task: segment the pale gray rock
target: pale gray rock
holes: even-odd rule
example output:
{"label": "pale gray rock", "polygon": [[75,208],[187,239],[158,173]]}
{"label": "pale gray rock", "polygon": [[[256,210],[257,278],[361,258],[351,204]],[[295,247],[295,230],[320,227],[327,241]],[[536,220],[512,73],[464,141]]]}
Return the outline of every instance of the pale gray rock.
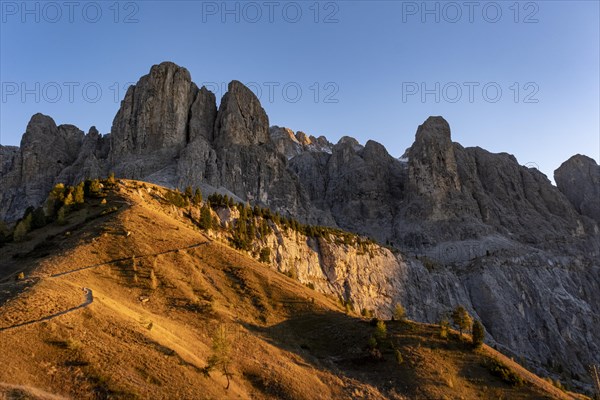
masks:
{"label": "pale gray rock", "polygon": [[263,144],[269,142],[269,125],[268,118],[258,99],[253,92],[238,81],[231,81],[228,86],[228,91],[223,97],[221,101],[215,126],[215,140],[218,147],[225,147],[231,145],[253,145]]}
{"label": "pale gray rock", "polygon": [[[135,85],[130,87],[113,122],[111,133],[110,163],[115,173],[124,177],[140,179],[173,163],[175,158],[188,142],[188,124],[190,108],[196,97],[198,89],[192,84],[190,74],[186,69],[169,62],[165,62],[152,67],[149,74],[142,77]],[[198,133],[202,128],[203,114],[196,110]]]}
{"label": "pale gray rock", "polygon": [[592,158],[578,154],[563,163],[554,173],[554,178],[559,189],[568,199],[578,212],[591,218],[600,224],[600,167]]}

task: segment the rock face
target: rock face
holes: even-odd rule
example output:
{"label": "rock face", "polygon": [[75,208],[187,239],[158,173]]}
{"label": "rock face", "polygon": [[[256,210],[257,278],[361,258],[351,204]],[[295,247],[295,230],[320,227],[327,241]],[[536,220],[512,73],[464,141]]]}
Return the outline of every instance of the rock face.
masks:
{"label": "rock face", "polygon": [[188,140],[188,116],[198,91],[197,87],[193,85],[188,71],[172,63],[162,63],[151,68],[150,74],[143,77],[135,85],[130,87],[113,122],[111,133],[111,162],[116,168],[115,173],[132,178],[141,178],[159,170],[172,163],[174,159],[185,146]]}
{"label": "rock face", "polygon": [[241,82],[233,81],[228,86],[228,92],[223,96],[215,125],[215,138],[218,146],[222,147],[230,145],[254,145],[267,143],[269,140],[269,124],[267,115],[256,96],[246,87]]}
{"label": "rock face", "polygon": [[565,162],[555,171],[554,178],[559,189],[568,199],[578,212],[591,218],[600,223],[600,166],[592,159],[586,156],[580,155],[575,155]]}
{"label": "rock face", "polygon": [[400,160],[390,156],[382,145],[370,140],[364,146],[348,136],[336,143],[285,128],[272,127],[256,96],[239,82],[232,81],[217,110],[215,95],[206,89],[196,87],[187,70],[172,63],[156,65],[128,91],[113,122],[111,133],[102,137],[93,127],[87,135],[72,125],[56,125],[50,117],[34,114],[18,148],[0,146],[0,218],[10,221],[18,220],[27,206],[39,206],[55,182],[73,183],[115,172],[117,176],[154,182],[171,187],[200,187],[205,194],[217,191],[276,210],[304,222],[338,227],[372,237],[401,251],[398,255],[381,248],[371,257],[319,241],[293,240],[281,235],[271,239],[277,267],[283,272],[296,267],[298,276],[326,293],[335,294],[385,314],[394,301],[402,301],[413,318],[435,323],[449,308],[461,303],[483,321],[491,341],[542,368],[549,359],[583,378],[587,361],[599,363],[600,321],[594,311],[599,309],[600,209],[600,167],[590,158],[575,155],[555,172],[556,187],[539,171],[519,165],[512,154],[493,154],[480,148],[466,148],[452,141],[449,124],[441,117],[429,117],[417,130],[414,143]]}
{"label": "rock face", "polygon": [[0,204],[3,219],[12,220],[21,217],[25,208],[31,205],[37,206],[43,202],[62,170],[73,163],[78,156],[84,137],[84,133],[72,125],[63,125],[57,126],[51,118],[41,114],[37,114],[32,117],[22,138],[20,148],[16,150],[8,148],[2,151],[3,156],[8,155],[7,160],[2,160],[2,179],[0,183]]}

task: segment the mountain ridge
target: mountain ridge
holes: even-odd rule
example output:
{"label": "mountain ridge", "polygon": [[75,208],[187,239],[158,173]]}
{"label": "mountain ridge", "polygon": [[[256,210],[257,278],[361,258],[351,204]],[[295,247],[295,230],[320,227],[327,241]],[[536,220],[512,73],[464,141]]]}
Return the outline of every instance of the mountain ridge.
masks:
{"label": "mountain ridge", "polygon": [[[204,88],[197,89],[188,71],[170,62],[155,66],[127,91],[109,135],[101,136],[94,127],[86,135],[73,125],[57,125],[49,116],[33,115],[19,148],[0,146],[0,218],[10,221],[19,219],[28,205],[39,206],[55,183],[73,184],[87,178],[104,177],[113,171],[117,177],[137,179],[173,188],[200,187],[206,194],[218,191],[243,201],[267,207],[306,223],[338,227],[387,243],[413,260],[400,286],[390,288],[392,296],[402,296],[413,318],[435,323],[450,305],[463,304],[480,317],[493,340],[542,369],[551,357],[582,379],[589,363],[599,363],[600,321],[592,310],[600,308],[600,299],[593,295],[600,290],[600,236],[598,207],[600,167],[590,158],[575,155],[555,171],[556,187],[538,170],[522,166],[508,153],[492,153],[477,147],[464,147],[453,141],[449,124],[441,117],[431,117],[418,127],[414,142],[401,160],[392,157],[381,144],[370,140],[362,146],[354,138],[344,137],[335,144],[269,125],[268,117],[253,92],[234,80],[217,109],[215,96]],[[397,266],[389,266],[389,275],[404,270]],[[384,275],[376,283],[386,286]]]}

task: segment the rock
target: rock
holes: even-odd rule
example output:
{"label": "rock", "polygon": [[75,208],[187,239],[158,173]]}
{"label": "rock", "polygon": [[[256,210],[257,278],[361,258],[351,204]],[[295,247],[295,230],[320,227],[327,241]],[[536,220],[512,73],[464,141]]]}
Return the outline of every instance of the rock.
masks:
{"label": "rock", "polygon": [[[172,163],[174,159],[185,146],[188,140],[188,120],[190,108],[196,97],[198,89],[192,84],[190,74],[186,69],[169,62],[165,62],[152,67],[149,74],[142,77],[135,85],[130,87],[113,122],[111,133],[111,163],[115,173],[120,176],[138,179],[155,172]],[[196,116],[194,134],[201,131],[204,114],[198,110],[206,96],[206,91],[200,96],[195,112]]]}
{"label": "rock", "polygon": [[408,154],[409,160],[408,183],[410,191],[425,199],[431,207],[428,218],[435,220],[443,220],[449,217],[443,204],[460,191],[460,185],[453,145],[451,139],[449,124],[441,117],[429,117],[417,130],[415,141]]}
{"label": "rock", "polygon": [[291,129],[283,127],[274,126],[269,128],[270,139],[273,144],[276,151],[288,160],[302,153],[303,151],[303,145],[298,140]]}
{"label": "rock", "polygon": [[228,86],[228,91],[223,97],[221,101],[215,126],[215,141],[218,147],[225,147],[231,145],[240,145],[263,144],[269,142],[269,125],[268,118],[258,99],[251,90],[246,87],[239,81],[231,81]]}
{"label": "rock", "polygon": [[214,138],[214,126],[217,115],[216,99],[214,94],[204,87],[198,90],[190,111],[189,132],[189,141],[193,142],[196,137],[201,136],[209,142],[212,142]]}
{"label": "rock", "polygon": [[83,132],[71,125],[56,125],[53,119],[42,114],[35,114],[31,119],[22,138],[18,154],[11,150],[11,169],[4,173],[0,182],[0,187],[2,194],[0,198],[0,207],[3,211],[2,218],[10,221],[22,216],[24,209],[29,206],[38,206],[43,202],[54,185],[61,171],[73,163],[77,157],[84,137]]}
{"label": "rock", "polygon": [[554,173],[554,178],[559,190],[563,193],[578,212],[593,219],[600,224],[600,167],[593,159],[583,155],[578,154],[563,163]]}

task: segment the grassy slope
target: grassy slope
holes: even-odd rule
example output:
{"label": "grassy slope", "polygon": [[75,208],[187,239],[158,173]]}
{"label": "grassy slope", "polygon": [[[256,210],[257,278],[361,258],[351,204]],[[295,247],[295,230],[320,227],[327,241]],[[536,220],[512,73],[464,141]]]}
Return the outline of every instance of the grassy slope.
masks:
{"label": "grassy slope", "polygon": [[[283,399],[378,398],[468,399],[477,398],[572,398],[508,360],[503,361],[530,383],[516,388],[491,375],[485,365],[491,357],[503,358],[487,346],[475,353],[453,336],[447,340],[440,340],[437,327],[425,324],[388,322],[388,338],[382,348],[384,361],[372,361],[365,348],[374,328],[358,317],[344,314],[338,303],[209,238],[175,214],[172,207],[154,200],[134,182],[125,181],[119,193],[110,194],[106,207],[93,203],[74,215],[66,227],[48,226],[33,234],[31,242],[0,248],[0,329],[73,309],[75,311],[41,322],[0,332],[0,394],[28,393],[33,398],[47,398],[44,392],[72,398],[179,398],[186,399],[263,398]],[[233,346],[233,378],[229,390],[225,390],[226,378],[216,371],[206,378],[201,371],[211,354],[211,335],[219,324],[225,324]],[[87,217],[117,204],[120,211],[80,224]],[[75,309],[86,300],[82,288],[92,288],[95,301],[85,308]],[[399,349],[405,361],[398,366],[391,346]],[[14,283],[15,274],[24,270],[28,279]],[[150,275],[152,268],[157,278],[157,288],[153,290]],[[107,264],[100,264],[110,260],[123,260]]]}

